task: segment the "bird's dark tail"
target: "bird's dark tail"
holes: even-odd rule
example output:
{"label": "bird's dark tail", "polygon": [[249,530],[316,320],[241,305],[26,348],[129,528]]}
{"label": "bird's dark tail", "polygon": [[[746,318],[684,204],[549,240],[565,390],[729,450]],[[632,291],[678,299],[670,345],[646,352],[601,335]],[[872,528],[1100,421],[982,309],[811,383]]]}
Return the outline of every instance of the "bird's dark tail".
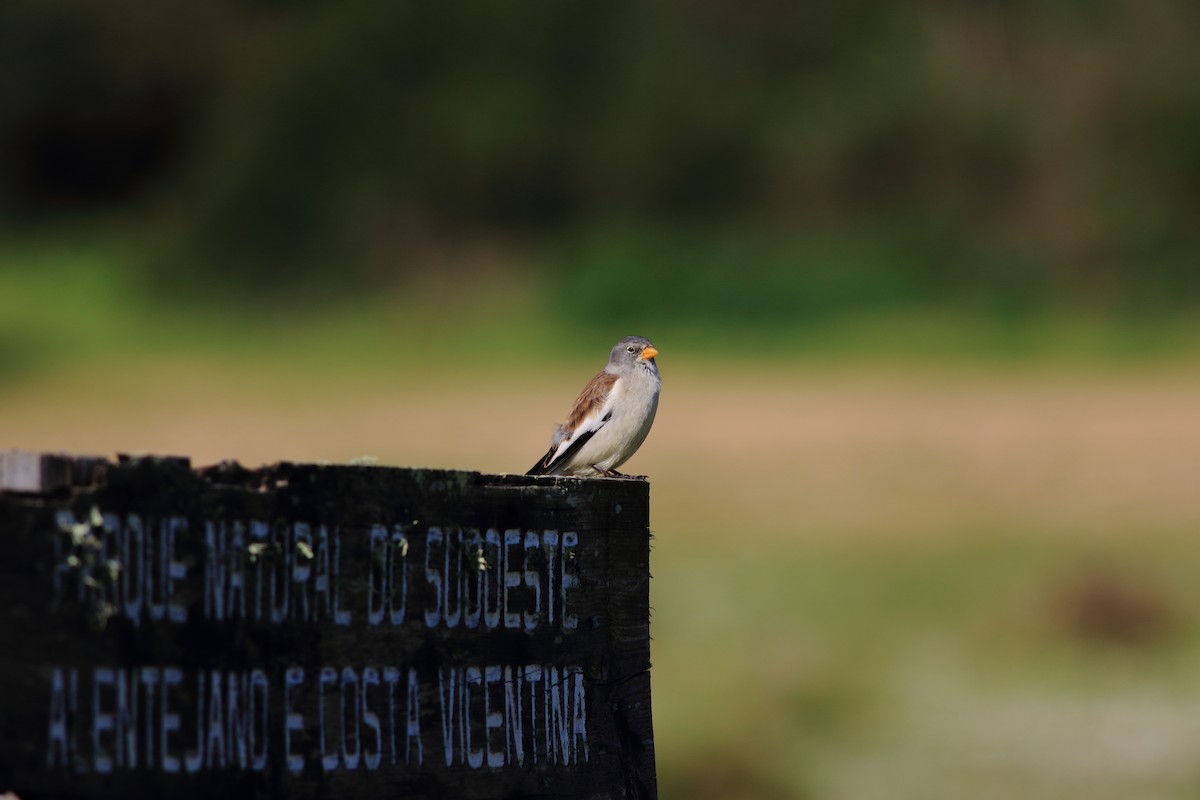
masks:
{"label": "bird's dark tail", "polygon": [[552,460],[554,452],[553,446],[538,462],[525,473],[527,475],[543,475],[548,474],[548,468]]}

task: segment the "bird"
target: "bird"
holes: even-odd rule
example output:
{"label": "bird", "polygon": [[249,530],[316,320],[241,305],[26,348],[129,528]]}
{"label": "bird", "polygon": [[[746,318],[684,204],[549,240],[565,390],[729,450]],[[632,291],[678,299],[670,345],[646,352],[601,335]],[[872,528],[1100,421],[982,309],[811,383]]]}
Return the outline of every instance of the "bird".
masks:
{"label": "bird", "polygon": [[585,477],[624,477],[615,470],[629,459],[646,439],[657,412],[661,381],[655,359],[659,352],[647,338],[627,335],[612,348],[606,367],[585,386],[564,422],[555,428],[549,450],[526,474],[531,475],[555,475]]}

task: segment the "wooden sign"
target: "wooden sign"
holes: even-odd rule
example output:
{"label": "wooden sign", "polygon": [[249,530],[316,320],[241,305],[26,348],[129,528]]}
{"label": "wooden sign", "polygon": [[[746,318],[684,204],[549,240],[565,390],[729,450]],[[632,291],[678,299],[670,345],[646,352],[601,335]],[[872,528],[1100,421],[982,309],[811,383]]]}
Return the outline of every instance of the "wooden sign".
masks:
{"label": "wooden sign", "polygon": [[185,459],[88,459],[5,452],[0,459],[0,788],[23,798],[172,797],[652,798],[656,794],[649,689],[648,572],[648,484],[643,481],[494,476],[469,472],[291,464],[248,470],[231,463],[194,471]]}

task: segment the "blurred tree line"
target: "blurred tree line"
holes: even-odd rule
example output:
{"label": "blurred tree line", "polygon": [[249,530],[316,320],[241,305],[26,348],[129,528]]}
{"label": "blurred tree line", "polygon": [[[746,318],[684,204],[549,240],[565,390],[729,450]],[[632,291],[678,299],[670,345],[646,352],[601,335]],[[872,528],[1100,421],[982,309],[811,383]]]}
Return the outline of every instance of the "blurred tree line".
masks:
{"label": "blurred tree line", "polygon": [[605,303],[628,279],[751,315],[844,305],[971,300],[1021,305],[1062,299],[1110,308],[1182,308],[1200,299],[1200,28],[1200,5],[1170,0],[1014,0],[991,4],[843,2],[459,3],[282,0],[8,0],[0,6],[0,229],[58,231],[95,218],[146,244],[153,278],[163,284],[258,291],[279,284],[365,288],[423,266],[421,252],[442,242],[499,240],[548,245],[564,286]]}

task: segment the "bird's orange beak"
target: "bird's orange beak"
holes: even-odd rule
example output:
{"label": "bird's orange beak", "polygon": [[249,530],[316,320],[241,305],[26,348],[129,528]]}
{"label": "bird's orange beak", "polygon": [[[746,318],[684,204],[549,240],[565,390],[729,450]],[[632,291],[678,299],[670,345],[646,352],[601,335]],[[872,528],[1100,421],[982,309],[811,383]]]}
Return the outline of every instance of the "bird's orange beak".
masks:
{"label": "bird's orange beak", "polygon": [[659,351],[652,346],[647,346],[643,351],[639,359],[648,360],[653,358],[657,356]]}

